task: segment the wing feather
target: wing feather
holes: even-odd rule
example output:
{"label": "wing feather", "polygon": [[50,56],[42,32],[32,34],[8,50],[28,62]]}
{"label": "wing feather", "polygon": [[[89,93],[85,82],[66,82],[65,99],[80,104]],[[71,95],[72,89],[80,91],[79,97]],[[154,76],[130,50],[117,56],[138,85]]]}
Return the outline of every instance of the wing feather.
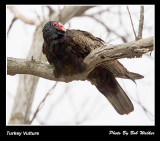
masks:
{"label": "wing feather", "polygon": [[92,50],[103,45],[104,43],[105,42],[101,39],[97,37],[95,37],[90,33],[85,31],[77,30],[67,30],[67,37],[71,38],[75,45],[76,49],[77,50],[82,53],[87,53],[88,55],[91,51]]}

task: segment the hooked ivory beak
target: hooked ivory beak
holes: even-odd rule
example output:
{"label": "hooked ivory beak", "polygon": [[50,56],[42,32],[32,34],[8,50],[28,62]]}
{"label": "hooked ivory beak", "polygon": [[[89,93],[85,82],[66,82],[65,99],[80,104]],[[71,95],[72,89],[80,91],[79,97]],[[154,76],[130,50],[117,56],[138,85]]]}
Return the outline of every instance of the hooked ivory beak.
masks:
{"label": "hooked ivory beak", "polygon": [[66,29],[64,27],[60,29],[63,31],[66,32]]}

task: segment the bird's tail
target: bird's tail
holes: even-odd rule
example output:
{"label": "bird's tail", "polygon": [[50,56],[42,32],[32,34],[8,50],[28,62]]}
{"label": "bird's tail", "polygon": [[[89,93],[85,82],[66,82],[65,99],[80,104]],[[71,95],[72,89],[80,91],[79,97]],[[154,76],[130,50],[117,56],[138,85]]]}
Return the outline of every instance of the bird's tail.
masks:
{"label": "bird's tail", "polygon": [[88,77],[92,84],[94,84],[97,88],[108,100],[119,114],[123,115],[124,114],[128,114],[134,110],[134,109],[133,105],[131,101],[119,84],[113,75],[110,71],[100,67],[98,67],[92,71]]}
{"label": "bird's tail", "polygon": [[144,76],[133,72],[131,72],[129,73],[130,77],[132,77],[134,79],[140,79],[144,78]]}

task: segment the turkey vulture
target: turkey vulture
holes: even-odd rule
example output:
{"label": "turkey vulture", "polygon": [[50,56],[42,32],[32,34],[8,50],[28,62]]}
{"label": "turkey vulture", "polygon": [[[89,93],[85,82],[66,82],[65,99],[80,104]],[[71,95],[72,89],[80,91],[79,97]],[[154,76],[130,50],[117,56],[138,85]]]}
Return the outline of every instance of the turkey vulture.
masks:
{"label": "turkey vulture", "polygon": [[[90,33],[85,31],[70,29],[65,29],[63,25],[59,22],[55,21],[50,21],[45,24],[43,31],[43,36],[44,40],[43,47],[43,54],[45,54],[49,63],[54,65],[56,69],[55,74],[56,77],[65,76],[70,76],[74,74],[80,73],[84,71],[86,67],[85,63],[83,63],[84,58],[93,50],[104,45],[106,43],[101,39],[94,36]],[[100,65],[93,70],[88,76],[87,78],[92,84],[96,86],[99,91],[106,97],[118,113],[122,115],[124,114],[128,114],[134,110],[134,107],[131,101],[128,97],[115,78],[115,77],[131,79],[131,80],[140,79],[144,76],[129,71],[117,60],[111,62],[113,63]]]}

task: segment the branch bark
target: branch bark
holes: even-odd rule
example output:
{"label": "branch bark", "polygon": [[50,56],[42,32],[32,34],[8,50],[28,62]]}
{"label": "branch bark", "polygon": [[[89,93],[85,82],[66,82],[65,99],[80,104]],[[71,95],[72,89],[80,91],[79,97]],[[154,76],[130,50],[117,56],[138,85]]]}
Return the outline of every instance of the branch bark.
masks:
{"label": "branch bark", "polygon": [[47,79],[57,81],[69,82],[75,80],[86,80],[86,78],[91,71],[97,66],[104,63],[112,61],[116,59],[128,58],[141,57],[142,55],[143,54],[153,50],[154,43],[153,41],[153,37],[149,37],[149,38],[142,39],[137,41],[132,41],[132,42],[115,45],[104,46],[96,49],[91,52],[84,60],[84,64],[85,62],[88,65],[87,69],[83,74],[79,74],[68,77],[58,78],[57,79],[54,75],[54,70],[55,70],[54,66],[48,65],[50,64],[42,63],[41,61],[37,61],[25,59],[19,59],[8,57],[7,60],[7,74],[9,75],[22,74],[28,74],[38,76]]}
{"label": "branch bark", "polygon": [[92,69],[93,71],[93,66],[97,67],[96,66],[108,61],[108,62],[117,59],[128,58],[141,57],[142,55],[143,54],[153,50],[154,43],[153,41],[153,37],[149,37],[149,38],[142,39],[137,41],[133,41],[128,43],[119,44],[117,45],[113,45],[97,48],[97,49],[92,51],[85,59],[84,61],[88,66],[89,67],[88,70],[90,70],[89,73]]}

